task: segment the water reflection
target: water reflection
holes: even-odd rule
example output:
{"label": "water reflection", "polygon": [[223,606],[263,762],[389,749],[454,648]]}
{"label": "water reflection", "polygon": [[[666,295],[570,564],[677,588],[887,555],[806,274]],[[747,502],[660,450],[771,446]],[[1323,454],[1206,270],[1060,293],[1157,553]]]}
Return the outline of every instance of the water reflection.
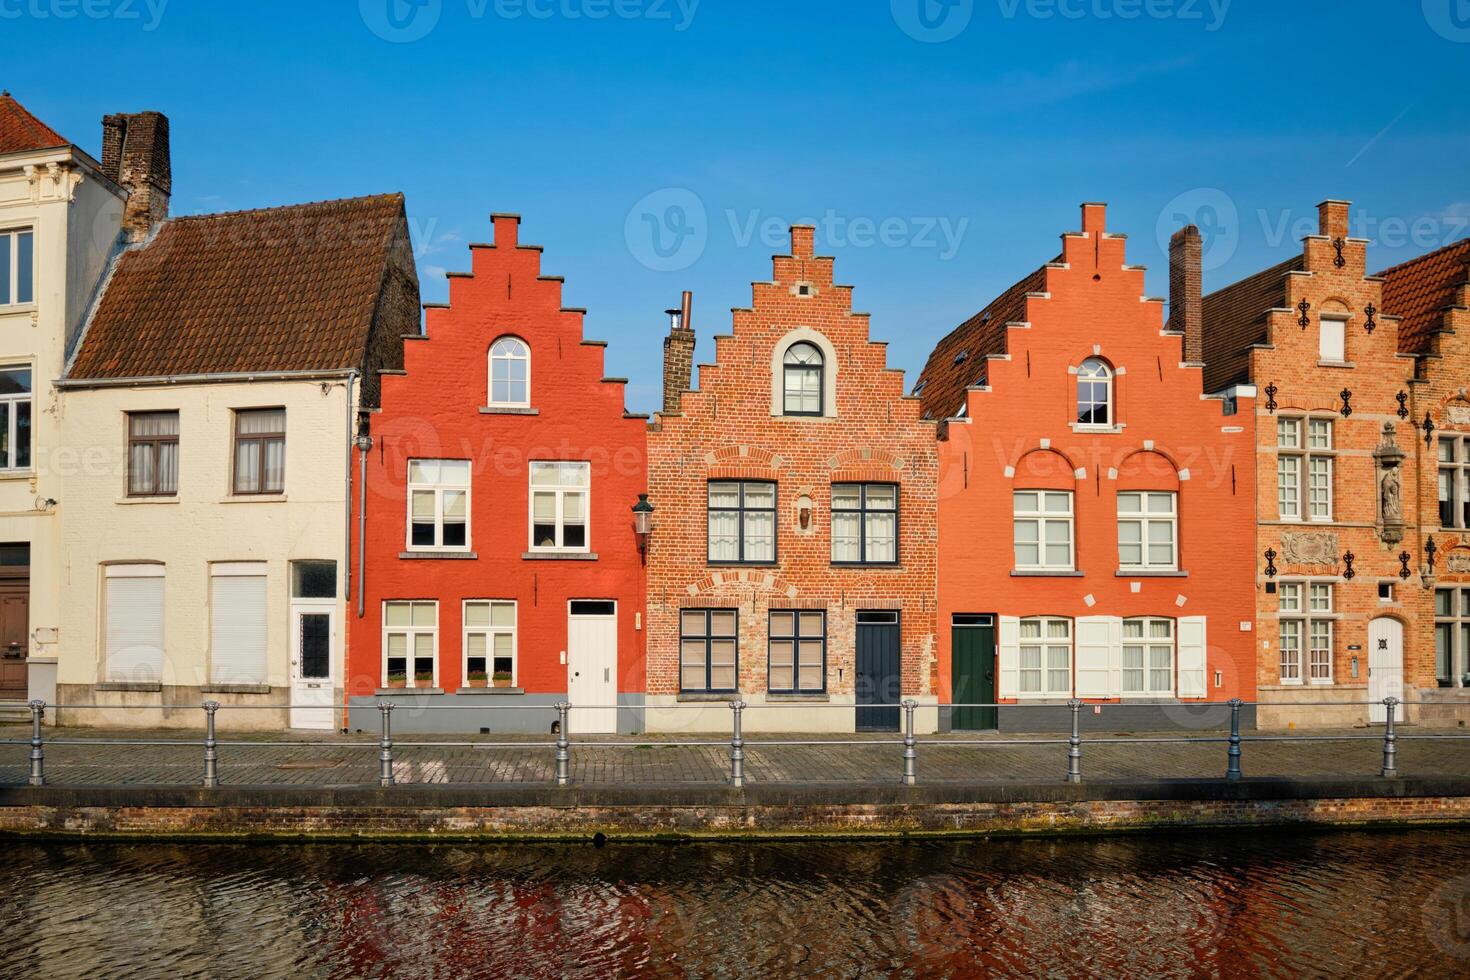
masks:
{"label": "water reflection", "polygon": [[717,845],[315,846],[60,844],[7,843],[0,883],[10,928],[0,955],[2,976],[613,976],[964,976],[968,975],[1147,976],[1470,974],[1470,833],[1454,831],[1309,835],[1266,831],[1245,834],[1027,841]]}

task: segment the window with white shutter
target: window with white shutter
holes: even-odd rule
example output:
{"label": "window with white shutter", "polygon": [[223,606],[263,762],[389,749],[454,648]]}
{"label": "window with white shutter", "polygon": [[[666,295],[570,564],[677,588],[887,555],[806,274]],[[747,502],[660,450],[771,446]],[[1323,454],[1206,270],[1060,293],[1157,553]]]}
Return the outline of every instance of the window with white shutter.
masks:
{"label": "window with white shutter", "polygon": [[218,563],[211,568],[211,682],[215,684],[261,685],[267,683],[267,589],[266,566],[265,562]]}
{"label": "window with white shutter", "polygon": [[105,680],[110,682],[161,683],[164,643],[164,566],[160,564],[105,565],[104,594]]}

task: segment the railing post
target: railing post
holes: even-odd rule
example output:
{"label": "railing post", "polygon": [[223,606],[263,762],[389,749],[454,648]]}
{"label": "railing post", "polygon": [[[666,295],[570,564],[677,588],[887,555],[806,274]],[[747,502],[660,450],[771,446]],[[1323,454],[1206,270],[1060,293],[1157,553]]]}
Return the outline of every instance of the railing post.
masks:
{"label": "railing post", "polygon": [[738,788],[744,787],[744,744],[742,734],[742,715],[746,703],[737,698],[730,703],[732,714],[732,733],[730,755],[731,774],[730,781],[732,786]]}
{"label": "railing post", "polygon": [[1231,711],[1231,727],[1229,739],[1228,762],[1226,777],[1227,781],[1237,781],[1242,778],[1241,759],[1240,715],[1243,702],[1237,697],[1228,701]]}
{"label": "railing post", "polygon": [[1397,698],[1391,696],[1384,699],[1384,703],[1386,707],[1386,720],[1384,740],[1382,778],[1397,778],[1396,759],[1396,747],[1395,718],[1396,708],[1400,702]]}
{"label": "railing post", "polygon": [[217,766],[216,713],[220,706],[219,702],[210,700],[203,703],[202,707],[206,714],[206,728],[204,746],[204,772],[202,785],[207,788],[213,788],[219,785]]}
{"label": "railing post", "polygon": [[570,782],[569,720],[570,702],[561,702],[556,705],[559,720],[555,759],[555,780],[557,785],[566,787]]}
{"label": "railing post", "polygon": [[32,719],[32,733],[30,745],[30,759],[29,786],[44,786],[44,757],[42,733],[42,723],[46,702],[40,699],[36,699],[29,702]]}
{"label": "railing post", "polygon": [[1071,715],[1071,732],[1069,740],[1068,765],[1066,781],[1070,783],[1078,783],[1082,782],[1081,764],[1080,710],[1082,705],[1081,700],[1073,698],[1068,703]]}
{"label": "railing post", "polygon": [[378,703],[381,719],[379,760],[380,764],[379,782],[381,787],[390,787],[394,785],[393,759],[393,745],[391,731],[391,714],[394,708],[394,703],[385,700]]}
{"label": "railing post", "polygon": [[903,766],[903,774],[902,781],[904,785],[912,786],[916,784],[916,749],[915,726],[915,712],[917,705],[917,701],[913,699],[904,699],[903,704],[905,715]]}

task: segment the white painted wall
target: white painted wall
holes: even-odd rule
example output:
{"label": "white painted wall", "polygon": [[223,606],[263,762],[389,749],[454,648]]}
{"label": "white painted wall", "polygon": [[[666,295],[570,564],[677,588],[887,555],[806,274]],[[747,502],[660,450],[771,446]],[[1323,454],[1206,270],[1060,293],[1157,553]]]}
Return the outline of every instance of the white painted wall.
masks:
{"label": "white painted wall", "polygon": [[[335,684],[341,688],[346,611],[345,470],[349,441],[345,379],[321,381],[271,381],[66,390],[63,400],[62,433],[77,466],[64,483],[62,587],[66,594],[58,684],[61,703],[175,707],[143,712],[76,711],[63,714],[63,724],[203,726],[198,704],[207,697],[228,705],[284,706],[290,702],[289,641],[289,561],[333,560],[338,568],[338,633],[334,654]],[[165,650],[161,691],[98,691],[104,676],[101,599],[105,563],[162,562],[165,566]],[[210,693],[210,564],[262,560],[267,566],[268,693]],[[285,406],[287,419],[285,494],[279,497],[235,497],[230,494],[235,409]],[[127,498],[126,414],[130,411],[178,410],[180,416],[179,493],[173,498]],[[226,708],[217,718],[221,728],[281,729],[288,723],[284,707],[234,712]]]}

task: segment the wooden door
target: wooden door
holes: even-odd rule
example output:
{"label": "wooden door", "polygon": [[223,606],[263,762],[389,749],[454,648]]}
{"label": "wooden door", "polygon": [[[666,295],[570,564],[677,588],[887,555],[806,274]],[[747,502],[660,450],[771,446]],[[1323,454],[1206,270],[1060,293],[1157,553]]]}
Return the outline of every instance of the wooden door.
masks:
{"label": "wooden door", "polygon": [[994,617],[989,615],[955,614],[952,620],[952,652],[953,704],[962,706],[953,709],[952,728],[956,730],[992,730],[997,728],[996,687],[995,624]]}
{"label": "wooden door", "polygon": [[901,671],[901,650],[899,616],[897,612],[857,612],[856,661],[856,726],[859,731],[897,731],[900,727]]}
{"label": "wooden door", "polygon": [[24,581],[0,580],[0,701],[23,701],[27,698],[28,614],[28,583]]}

